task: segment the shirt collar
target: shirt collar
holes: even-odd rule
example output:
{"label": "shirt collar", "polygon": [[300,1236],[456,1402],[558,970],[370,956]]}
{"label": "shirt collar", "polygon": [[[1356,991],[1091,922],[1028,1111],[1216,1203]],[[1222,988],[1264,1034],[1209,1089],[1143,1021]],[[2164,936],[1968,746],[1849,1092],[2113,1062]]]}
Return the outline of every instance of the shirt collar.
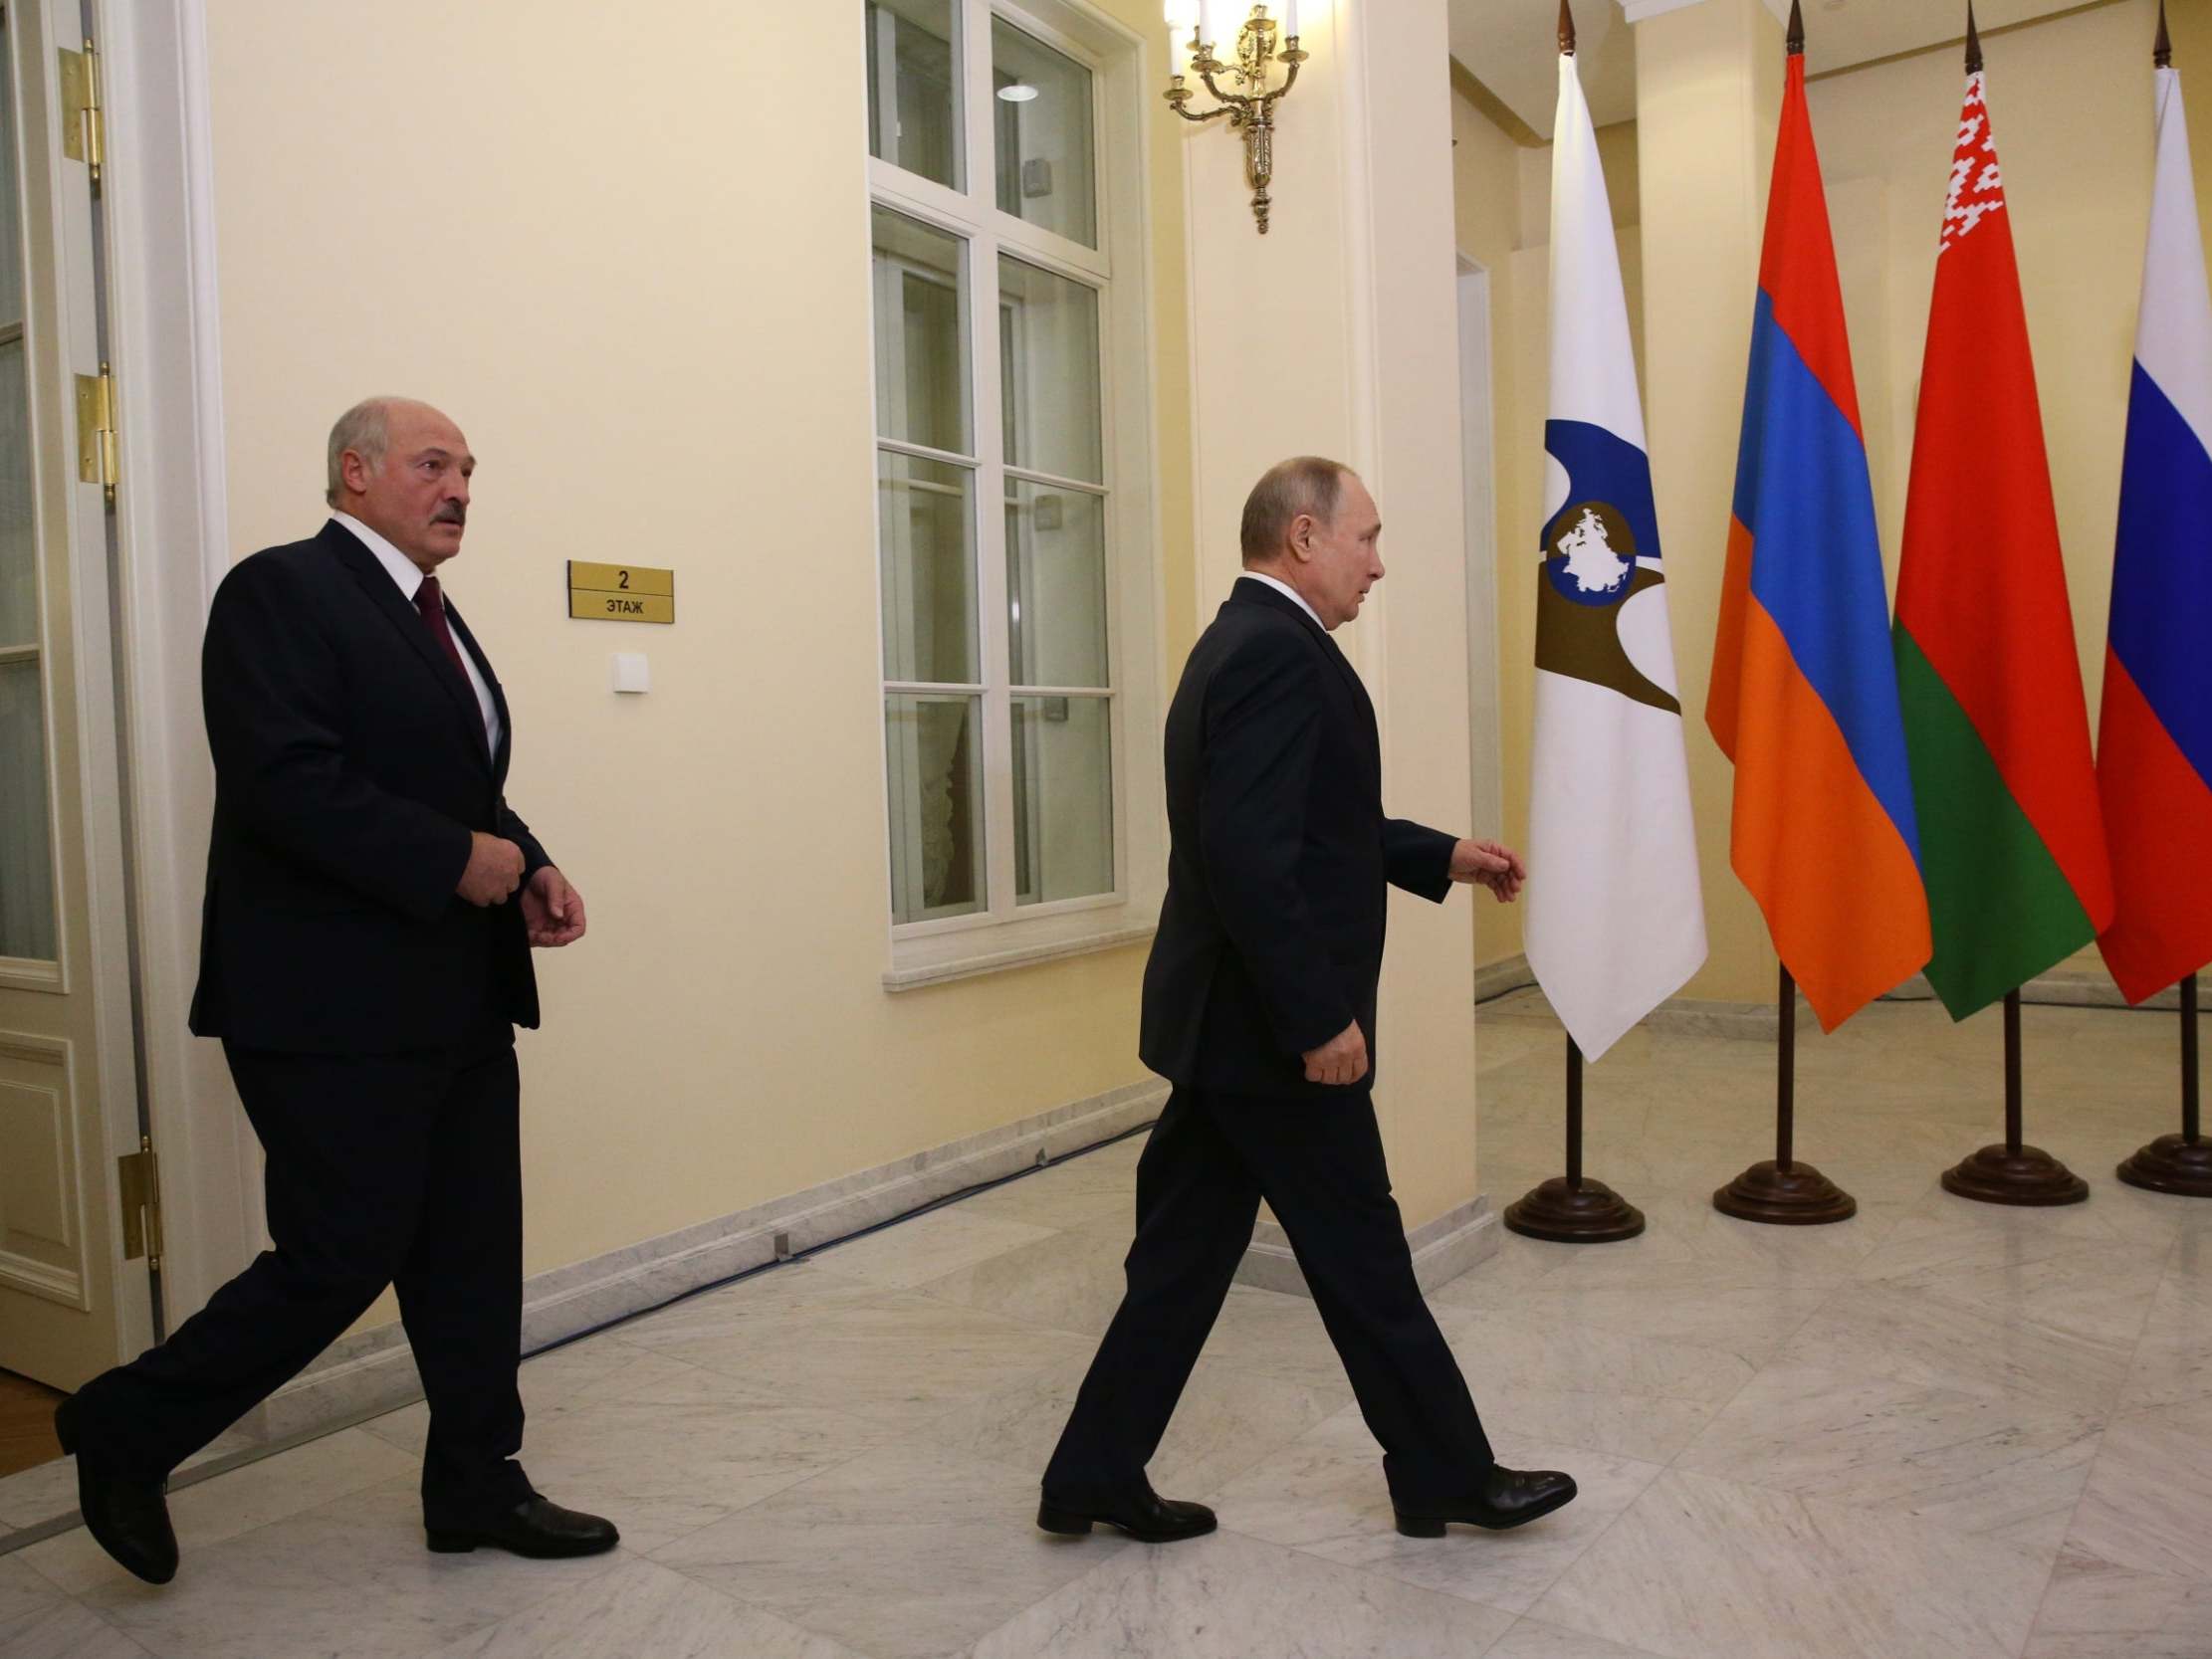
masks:
{"label": "shirt collar", "polygon": [[1287,583],[1272,575],[1246,568],[1241,573],[1243,578],[1264,584],[1289,598],[1326,633],[1328,630],[1306,599]]}
{"label": "shirt collar", "polygon": [[425,575],[420,568],[384,536],[353,517],[341,512],[332,514],[332,519],[360,540],[392,577],[410,603],[414,601]]}

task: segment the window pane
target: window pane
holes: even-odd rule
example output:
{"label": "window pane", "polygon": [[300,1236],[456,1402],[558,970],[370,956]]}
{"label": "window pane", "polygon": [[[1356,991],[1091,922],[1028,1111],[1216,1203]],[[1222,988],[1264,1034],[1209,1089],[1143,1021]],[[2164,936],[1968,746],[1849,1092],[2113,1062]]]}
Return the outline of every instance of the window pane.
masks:
{"label": "window pane", "polygon": [[1025,905],[1111,893],[1114,887],[1113,804],[1109,700],[1101,698],[1016,698],[1012,710],[1017,902]]}
{"label": "window pane", "polygon": [[0,663],[0,956],[53,961],[57,954],[39,665],[35,662]]}
{"label": "window pane", "polygon": [[958,0],[866,0],[870,150],[878,158],[955,189],[963,188],[960,160],[961,104],[954,46]]}
{"label": "window pane", "polygon": [[880,206],[873,211],[877,365],[878,428],[880,436],[956,453],[971,454],[963,272],[963,240]]}
{"label": "window pane", "polygon": [[995,16],[993,25],[996,200],[1000,210],[1092,248],[1097,246],[1091,75],[1086,68]]}
{"label": "window pane", "polygon": [[1011,683],[1017,686],[1108,687],[1109,683],[1104,499],[1009,479],[1005,515]]}
{"label": "window pane", "polygon": [[894,922],[906,923],[977,912],[985,907],[983,844],[984,822],[979,699],[891,696],[886,698],[886,719]]}
{"label": "window pane", "polygon": [[1007,465],[1088,482],[1103,483],[1100,401],[1098,294],[1095,290],[1001,254],[999,263],[1002,422]]}
{"label": "window pane", "polygon": [[879,451],[880,569],[884,635],[884,677],[891,681],[973,685],[981,680],[974,540],[973,473],[960,467]]}

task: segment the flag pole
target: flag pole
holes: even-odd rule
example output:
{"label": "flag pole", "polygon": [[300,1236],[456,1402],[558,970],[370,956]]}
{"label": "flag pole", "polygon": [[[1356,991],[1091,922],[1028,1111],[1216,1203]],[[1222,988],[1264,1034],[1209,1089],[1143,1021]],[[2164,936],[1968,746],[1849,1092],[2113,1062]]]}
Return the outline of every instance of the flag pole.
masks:
{"label": "flag pole", "polygon": [[1603,1182],[1585,1177],[1583,1166],[1584,1056],[1571,1034],[1566,1040],[1566,1175],[1542,1181],[1504,1211],[1502,1219],[1508,1229],[1525,1236],[1562,1243],[1598,1243],[1619,1241],[1639,1236],[1646,1228],[1645,1215]]}
{"label": "flag pole", "polygon": [[[1722,1213],[1742,1220],[1774,1224],[1820,1224],[1845,1220],[1856,1214],[1856,1201],[1810,1165],[1797,1161],[1794,1148],[1796,1026],[1797,985],[1786,961],[1779,969],[1776,1157],[1772,1160],[1755,1163],[1713,1194],[1713,1206]],[[1806,40],[1800,0],[1792,0],[1785,43],[1793,74],[1801,73]]]}
{"label": "flag pole", "polygon": [[1755,1163],[1713,1194],[1713,1206],[1722,1213],[1741,1220],[1780,1225],[1818,1225],[1848,1220],[1857,1213],[1857,1200],[1810,1164],[1794,1158],[1794,1126],[1797,986],[1786,963],[1780,969],[1777,1089],[1777,1150],[1774,1160]]}
{"label": "flag pole", "polygon": [[2180,1007],[2182,1128],[2180,1134],[2158,1137],[2117,1167],[2118,1179],[2141,1188],[2185,1196],[2212,1197],[2212,1141],[2204,1140],[2201,1130],[2198,1025],[2198,976],[2193,973],[2180,980]]}
{"label": "flag pole", "polygon": [[2005,1142],[1985,1146],[1943,1173],[1940,1184],[1954,1195],[1989,1203],[2019,1206],[2054,1206],[2085,1201],[2089,1195],[2088,1184],[2048,1151],[2024,1142],[2021,993],[2017,987],[2007,993],[2004,1002]]}

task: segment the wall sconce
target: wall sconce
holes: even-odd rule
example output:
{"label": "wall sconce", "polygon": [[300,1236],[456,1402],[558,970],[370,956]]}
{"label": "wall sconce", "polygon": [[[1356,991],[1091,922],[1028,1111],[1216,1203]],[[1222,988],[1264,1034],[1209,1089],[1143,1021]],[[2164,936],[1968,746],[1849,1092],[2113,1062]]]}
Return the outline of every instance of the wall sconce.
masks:
{"label": "wall sconce", "polygon": [[[1247,181],[1253,190],[1251,205],[1260,235],[1269,230],[1274,104],[1289,93],[1308,54],[1299,48],[1298,0],[1282,0],[1280,25],[1264,4],[1254,4],[1233,40],[1233,64],[1225,64],[1216,57],[1220,14],[1230,8],[1227,0],[1168,0],[1171,82],[1165,98],[1177,114],[1196,124],[1226,116],[1231,128],[1243,132]],[[1217,104],[1215,108],[1195,113],[1189,106],[1194,94],[1185,84],[1186,59]],[[1270,63],[1286,66],[1280,86],[1268,87]],[[1216,79],[1229,75],[1239,91],[1224,92]],[[1192,30],[1188,43],[1179,43],[1177,36],[1185,24]],[[1278,26],[1282,37],[1282,51],[1275,50]]]}

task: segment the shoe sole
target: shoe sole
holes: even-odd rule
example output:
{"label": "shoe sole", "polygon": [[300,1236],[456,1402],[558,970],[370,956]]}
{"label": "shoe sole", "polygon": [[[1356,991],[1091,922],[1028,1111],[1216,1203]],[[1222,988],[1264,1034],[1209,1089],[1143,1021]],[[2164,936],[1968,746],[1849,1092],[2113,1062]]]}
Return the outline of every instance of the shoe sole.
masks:
{"label": "shoe sole", "polygon": [[426,1530],[426,1545],[429,1552],[437,1554],[466,1554],[481,1549],[503,1550],[520,1557],[539,1559],[578,1558],[608,1552],[618,1547],[619,1539],[568,1545],[521,1547],[471,1533],[461,1533]]}
{"label": "shoe sole", "polygon": [[1408,1516],[1402,1512],[1395,1512],[1396,1528],[1402,1536],[1418,1539],[1438,1539],[1445,1536],[1448,1526],[1453,1524],[1466,1525],[1494,1532],[1513,1530],[1548,1516],[1574,1501],[1580,1492],[1570,1491],[1533,1506],[1525,1513],[1508,1520],[1494,1523],[1459,1516],[1450,1520]]}
{"label": "shoe sole", "polygon": [[1217,1530],[1217,1519],[1210,1519],[1201,1527],[1169,1533],[1131,1527],[1103,1518],[1093,1517],[1045,1503],[1040,1505],[1036,1523],[1040,1530],[1056,1536],[1077,1537],[1090,1535],[1096,1525],[1112,1527],[1135,1541],[1154,1544],[1174,1543],[1205,1536]]}

